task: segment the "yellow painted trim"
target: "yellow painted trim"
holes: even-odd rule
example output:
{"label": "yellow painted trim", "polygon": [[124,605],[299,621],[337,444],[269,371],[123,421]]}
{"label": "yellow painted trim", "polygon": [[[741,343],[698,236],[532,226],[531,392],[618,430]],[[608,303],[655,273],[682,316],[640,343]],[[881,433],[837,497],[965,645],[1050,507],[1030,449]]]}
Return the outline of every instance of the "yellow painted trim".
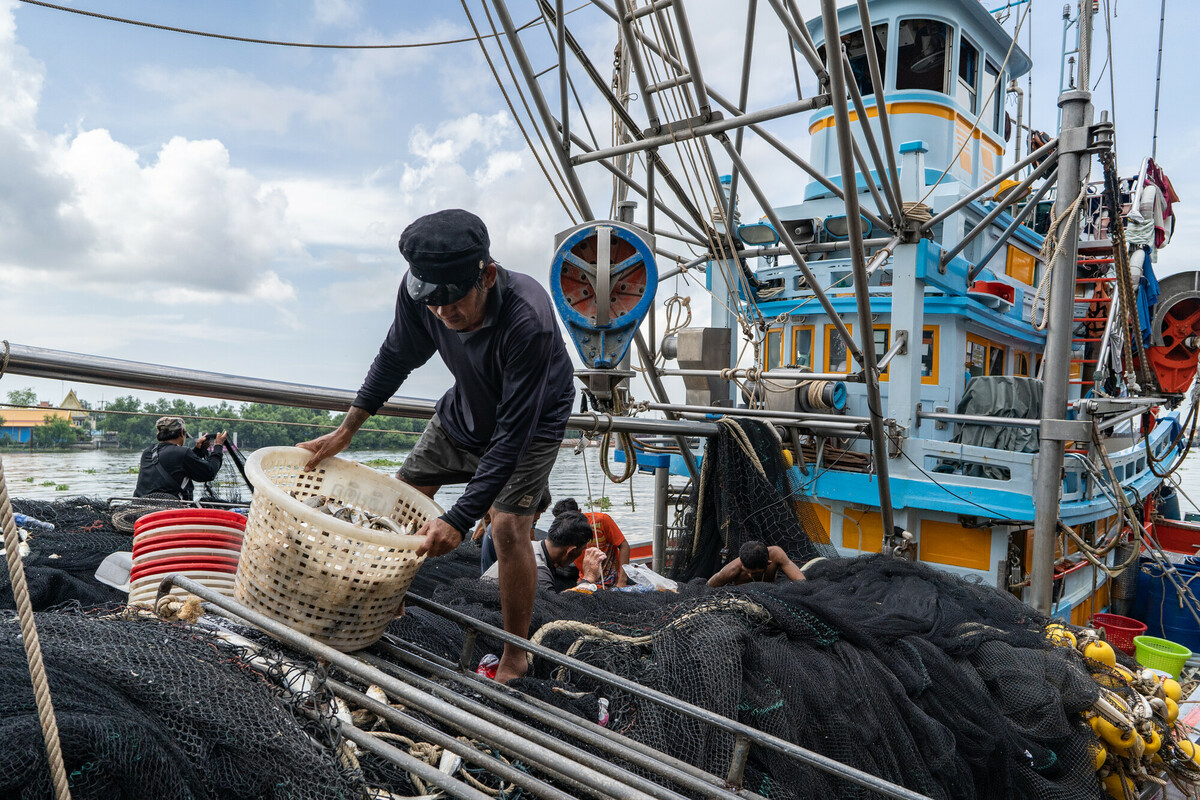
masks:
{"label": "yellow painted trim", "polygon": [[877,512],[860,511],[846,506],[843,510],[842,533],[842,546],[865,552],[882,552],[882,522],[881,515]]}
{"label": "yellow painted trim", "polygon": [[939,326],[933,326],[924,326],[922,338],[922,352],[924,345],[924,332],[932,333],[932,352],[931,375],[921,377],[921,383],[935,385],[939,383],[939,368],[940,364],[939,349],[940,330]]}
{"label": "yellow painted trim", "polygon": [[1010,244],[1007,248],[1005,273],[1011,277],[1027,285],[1034,285],[1037,267],[1037,256]]}
{"label": "yellow painted trim", "polygon": [[[1007,363],[1007,346],[998,344],[975,334],[968,333],[966,337],[968,344],[975,344],[984,347],[984,375],[990,375],[994,374],[989,371],[992,359],[992,351],[998,349],[1006,352],[1004,359]],[[964,365],[969,351],[964,353]],[[1004,369],[1008,369],[1006,363]],[[1008,374],[1003,372],[999,374]]]}
{"label": "yellow painted trim", "polygon": [[[966,117],[954,110],[935,103],[907,101],[886,104],[889,115],[906,114],[922,114],[965,123],[968,129],[974,124],[974,120]],[[995,147],[998,153],[1003,153],[1003,147],[990,131],[978,127],[974,132],[976,137]],[[833,115],[811,123],[809,130],[810,135],[835,125]],[[878,115],[877,107],[873,106],[867,109],[868,118]],[[856,110],[850,110],[848,119],[852,122],[858,119]]]}
{"label": "yellow painted trim", "polygon": [[[890,325],[884,324],[876,324],[872,327],[874,331],[884,330],[888,331],[888,342],[887,346],[890,347],[891,343],[891,330]],[[880,375],[879,380],[886,383],[889,379],[888,375],[890,368],[890,364]],[[877,359],[883,355],[884,354],[877,354]]]}
{"label": "yellow painted trim", "polygon": [[811,512],[816,518],[823,529],[824,538],[822,542],[826,544],[830,543],[831,519],[831,510],[822,504],[796,500],[797,512],[801,519],[804,519],[806,512]]}
{"label": "yellow painted trim", "polygon": [[989,529],[969,529],[955,523],[926,520],[921,522],[919,548],[920,560],[930,563],[942,564],[977,570],[989,570],[991,566],[991,547],[992,535]]}

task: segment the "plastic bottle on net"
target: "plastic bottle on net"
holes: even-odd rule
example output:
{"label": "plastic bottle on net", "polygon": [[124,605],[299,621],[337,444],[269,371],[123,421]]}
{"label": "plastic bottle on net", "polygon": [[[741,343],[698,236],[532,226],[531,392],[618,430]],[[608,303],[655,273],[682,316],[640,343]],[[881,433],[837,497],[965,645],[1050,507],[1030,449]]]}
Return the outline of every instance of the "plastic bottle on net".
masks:
{"label": "plastic bottle on net", "polygon": [[609,708],[609,702],[607,698],[602,697],[598,699],[599,711],[597,724],[602,727],[606,727],[610,719]]}
{"label": "plastic bottle on net", "polygon": [[17,525],[31,531],[40,530],[48,531],[56,529],[54,524],[42,521],[24,514],[14,512],[14,519]]}
{"label": "plastic bottle on net", "polygon": [[500,660],[498,656],[489,653],[482,657],[476,670],[476,674],[490,679],[494,679],[496,675],[498,665]]}

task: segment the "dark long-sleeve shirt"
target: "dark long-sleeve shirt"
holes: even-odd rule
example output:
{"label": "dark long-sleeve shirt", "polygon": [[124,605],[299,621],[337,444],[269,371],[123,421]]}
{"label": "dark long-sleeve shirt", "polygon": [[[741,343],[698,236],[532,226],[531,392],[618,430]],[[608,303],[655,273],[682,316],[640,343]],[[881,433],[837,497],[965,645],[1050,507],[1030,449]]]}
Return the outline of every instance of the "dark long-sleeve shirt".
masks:
{"label": "dark long-sleeve shirt", "polygon": [[396,307],[395,319],[352,405],[374,414],[396,391],[412,371],[423,364],[437,351],[455,378],[455,384],[437,401],[436,408],[441,425],[453,439],[481,456],[477,471],[461,497],[441,518],[465,533],[495,500],[534,439],[561,441],[574,402],[573,369],[561,337],[548,293],[533,277],[497,268],[497,282],[489,294],[482,328],[465,334],[450,330],[425,307],[410,298],[402,280]]}
{"label": "dark long-sleeve shirt", "polygon": [[187,501],[193,499],[193,481],[200,482],[213,481],[222,466],[223,456],[219,447],[211,453],[198,451],[192,448],[165,442],[160,442],[143,451],[140,461],[138,479],[134,493],[134,497],[144,497],[153,494],[168,494]]}

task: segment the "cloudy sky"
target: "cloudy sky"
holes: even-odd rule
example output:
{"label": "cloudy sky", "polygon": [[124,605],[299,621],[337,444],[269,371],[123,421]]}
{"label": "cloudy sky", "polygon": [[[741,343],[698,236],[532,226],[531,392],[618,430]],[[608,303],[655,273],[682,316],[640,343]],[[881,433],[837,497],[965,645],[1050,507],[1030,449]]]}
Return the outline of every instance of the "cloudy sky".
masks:
{"label": "cloudy sky", "polygon": [[[491,228],[494,254],[507,265],[545,279],[556,233],[571,223],[531,158],[475,42],[407,49],[335,50],[274,47],[183,35],[70,14],[13,0],[0,0],[0,337],[21,344],[303,383],[355,389],[386,330],[403,264],[395,245],[403,226],[420,214],[454,205],[477,211]],[[207,0],[60,0],[76,8],[178,27],[272,40],[350,44],[438,42],[472,36],[461,3],[402,0]],[[1158,150],[1183,200],[1177,241],[1162,257],[1165,269],[1189,267],[1200,229],[1189,209],[1200,200],[1200,131],[1189,91],[1188,35],[1200,22],[1196,4],[1174,2],[1168,9]],[[1159,4],[1150,0],[1105,0],[1118,14],[1113,34],[1119,153],[1123,171],[1132,172],[1149,151]],[[701,49],[716,54],[705,79],[735,97],[744,4],[712,0],[687,4]],[[1033,125],[1053,131],[1063,3],[1035,0],[1029,25],[1035,62]],[[763,103],[789,100],[791,69],[782,40],[762,36],[760,59],[782,65],[754,88]],[[572,14],[572,25],[604,70],[611,64],[611,27],[601,14],[588,7]],[[414,376],[401,393],[435,398],[447,386],[446,371],[433,363]],[[787,170],[759,176],[781,204],[798,201],[803,183]],[[33,385],[44,400],[58,401],[65,385],[6,375],[0,392]],[[772,128],[804,155],[808,150],[802,120]],[[1093,77],[1107,61],[1104,17],[1100,15]],[[127,390],[77,385],[80,395],[95,402]],[[529,0],[509,3],[519,24],[537,14]],[[1098,109],[1110,107],[1106,71],[1095,96]],[[553,63],[544,50],[535,52],[536,70]],[[604,178],[595,178],[593,199],[605,197]],[[470,4],[478,24],[487,25],[481,6]],[[800,3],[808,17],[817,16],[815,2]]]}

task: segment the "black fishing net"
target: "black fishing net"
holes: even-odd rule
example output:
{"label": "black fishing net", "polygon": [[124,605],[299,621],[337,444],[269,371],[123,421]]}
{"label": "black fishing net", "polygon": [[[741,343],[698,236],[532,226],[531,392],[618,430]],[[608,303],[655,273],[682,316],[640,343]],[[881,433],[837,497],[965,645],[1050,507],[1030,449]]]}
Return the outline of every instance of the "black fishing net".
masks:
{"label": "black fishing net", "polygon": [[719,435],[708,439],[702,464],[701,475],[693,494],[694,525],[669,545],[665,573],[675,580],[707,579],[735,557],[743,543],[752,539],[781,547],[796,564],[801,565],[818,556],[835,557],[837,552],[828,542],[828,535],[811,513],[802,522],[793,499],[793,491],[781,453],[780,440],[769,424],[754,419],[721,419]]}
{"label": "black fishing net", "polygon": [[[1044,637],[1045,619],[1009,595],[904,560],[870,556],[813,564],[807,581],[715,590],[687,583],[679,593],[539,593],[534,608],[533,635],[543,644],[663,692],[935,798],[1090,798],[1100,793],[1092,762],[1095,738],[1079,714],[1094,703],[1098,689],[1077,652],[1052,646]],[[728,771],[735,738],[685,716],[535,658],[533,673],[513,686],[581,716],[595,719],[588,697],[608,699],[612,729],[720,776]],[[877,796],[840,778],[752,746],[744,786],[769,798]],[[388,632],[446,658],[457,659],[463,638],[460,629],[436,616],[412,607]],[[501,622],[497,588],[489,582],[459,580],[438,590],[433,598],[494,626]],[[481,635],[475,653],[499,652],[500,643]]]}
{"label": "black fishing net", "polygon": [[[231,651],[197,629],[150,618],[108,618],[59,611],[35,615],[72,795],[76,800],[126,798],[201,800],[220,798],[289,799],[362,798],[362,784],[354,772],[339,764],[294,717],[268,681]],[[5,687],[0,702],[0,797],[38,800],[53,796],[39,722],[18,626],[10,614],[0,618],[0,679]]]}
{"label": "black fishing net", "polygon": [[[87,607],[119,605],[127,601],[126,593],[97,581],[94,576],[101,562],[113,552],[132,550],[132,537],[114,530],[106,502],[98,499],[80,497],[50,502],[14,499],[10,502],[14,511],[55,526],[54,530],[44,530],[35,525],[28,526],[29,535],[25,543],[30,550],[22,560],[34,610],[39,611],[67,603],[77,603]],[[0,609],[14,610],[15,606],[8,571],[0,568]]]}

